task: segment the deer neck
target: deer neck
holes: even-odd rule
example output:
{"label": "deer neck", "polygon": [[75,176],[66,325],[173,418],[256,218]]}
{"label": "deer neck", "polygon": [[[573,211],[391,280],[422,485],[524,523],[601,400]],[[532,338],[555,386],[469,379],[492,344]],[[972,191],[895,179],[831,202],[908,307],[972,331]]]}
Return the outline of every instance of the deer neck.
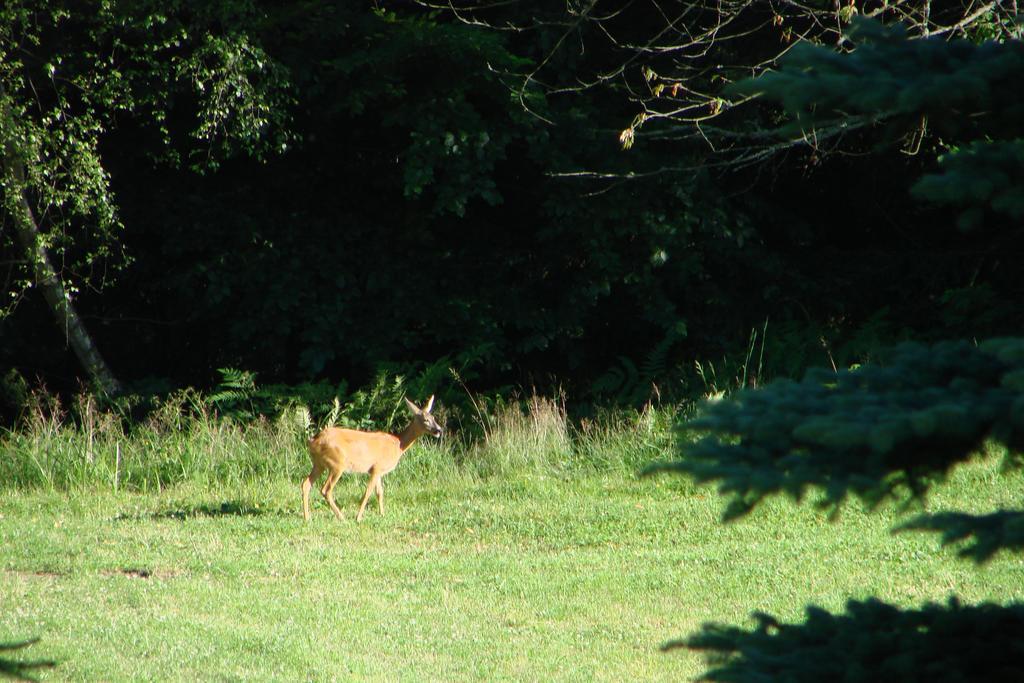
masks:
{"label": "deer neck", "polygon": [[412,422],[398,435],[400,442],[400,451],[404,452],[422,435],[423,431],[417,428],[416,422]]}

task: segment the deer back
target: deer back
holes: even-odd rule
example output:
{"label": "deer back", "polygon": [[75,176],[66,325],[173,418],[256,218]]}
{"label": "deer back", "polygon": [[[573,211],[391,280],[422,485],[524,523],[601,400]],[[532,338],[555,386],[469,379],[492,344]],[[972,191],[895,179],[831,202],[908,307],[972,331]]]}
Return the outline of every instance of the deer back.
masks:
{"label": "deer back", "polygon": [[309,452],[313,462],[330,471],[365,473],[373,470],[382,474],[392,471],[397,465],[402,453],[399,437],[381,432],[368,432],[334,427],[330,427],[322,431],[309,442]]}

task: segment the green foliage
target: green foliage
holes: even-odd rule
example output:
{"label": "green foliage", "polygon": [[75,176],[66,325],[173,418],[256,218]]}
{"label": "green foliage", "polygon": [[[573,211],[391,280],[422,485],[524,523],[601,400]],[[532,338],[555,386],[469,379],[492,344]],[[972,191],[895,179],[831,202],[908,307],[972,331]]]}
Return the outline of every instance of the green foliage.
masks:
{"label": "green foliage", "polygon": [[768,338],[768,324],[766,320],[759,335],[757,329],[752,329],[746,349],[741,361],[739,356],[723,357],[717,367],[713,361],[709,360],[702,362],[698,360],[694,361],[694,370],[701,383],[701,398],[718,400],[735,390],[758,386],[765,378],[765,349]]}
{"label": "green foliage", "polygon": [[379,369],[374,381],[349,393],[345,381],[335,386],[323,382],[298,385],[257,385],[256,373],[232,368],[219,368],[220,381],[204,400],[204,404],[218,415],[245,422],[261,419],[281,419],[299,410],[309,418],[310,426],[342,426],[361,430],[397,432],[408,423],[408,415],[403,398],[422,404],[431,394],[439,397],[438,413],[445,416],[448,412],[441,405],[445,396],[456,397],[450,388],[451,359],[444,357],[432,363],[385,366]]}
{"label": "green foliage", "polygon": [[658,385],[670,379],[671,366],[669,356],[673,347],[687,336],[687,325],[681,322],[670,328],[664,338],[647,352],[639,366],[626,356],[619,356],[617,363],[592,382],[591,391],[599,397],[612,397],[618,404],[638,406],[661,394]]}
{"label": "green foliage", "polygon": [[[773,323],[766,328],[763,343],[763,368],[760,374],[762,385],[772,378],[799,378],[811,367],[851,368],[881,356],[895,344],[911,336],[904,319],[889,305],[864,316],[855,326],[836,320],[786,320]],[[968,330],[986,329],[976,323],[973,306],[965,297],[960,301],[964,304],[963,317],[970,318],[972,324],[964,326]],[[950,330],[953,321],[950,315]]]}
{"label": "green foliage", "polygon": [[[676,138],[639,135],[630,154],[619,153],[616,127],[624,112],[619,87],[544,94],[548,77],[567,83],[617,64],[622,51],[598,46],[596,25],[572,24],[583,50],[553,50],[569,27],[543,21],[526,31],[493,31],[411,5],[352,5],[306,1],[284,5],[254,0],[166,3],[147,0],[141,3],[57,4],[38,32],[38,49],[17,52],[21,71],[44,95],[33,105],[24,77],[10,93],[22,128],[56,118],[39,132],[91,140],[115,227],[52,205],[46,230],[101,348],[128,381],[160,374],[170,386],[209,386],[211,368],[238,367],[257,373],[262,386],[325,379],[324,397],[303,402],[325,418],[341,377],[352,387],[374,385],[381,367],[398,376],[442,356],[477,359],[475,388],[564,382],[576,396],[640,404],[659,392],[669,401],[698,384],[683,384],[695,359],[713,359],[722,383],[744,384],[746,332],[771,317],[773,332],[758,341],[766,362],[758,378],[798,374],[823,360],[821,337],[839,367],[864,357],[844,341],[889,303],[893,324],[873,328],[887,344],[908,328],[938,330],[936,296],[972,283],[973,254],[995,252],[991,244],[950,245],[944,256],[959,269],[920,254],[912,236],[931,222],[908,219],[898,231],[855,211],[836,212],[826,190],[879,196],[853,178],[870,174],[882,187],[900,187],[899,171],[841,173],[810,196],[784,180],[794,167],[782,165],[776,192],[718,172],[714,161]],[[0,329],[0,363],[33,374],[71,378],[60,334],[40,337],[41,311],[24,307]],[[620,27],[638,39],[664,18],[632,8]],[[765,46],[742,40],[712,86]],[[990,284],[995,302],[1018,301],[1013,283],[990,282],[982,266],[978,284]],[[494,10],[514,26],[535,12],[516,2]],[[387,422],[391,408],[359,409],[351,424]],[[256,395],[220,412],[272,413]],[[879,274],[909,263],[914,271],[887,289]],[[0,262],[14,262],[12,282],[29,283],[8,243]],[[998,335],[1015,325],[1012,312],[988,317]],[[81,87],[40,77],[47,62]],[[66,195],[87,209],[92,183]],[[448,393],[444,404],[472,419],[472,411]],[[956,335],[978,335],[973,318],[961,320]],[[832,227],[811,239],[807,228],[824,221]],[[99,128],[75,128],[89,110]],[[67,153],[51,172],[76,168]],[[876,216],[898,215],[881,199]],[[15,3],[27,17],[42,4]],[[565,8],[551,6],[540,14],[557,19]],[[593,168],[610,178],[580,180]],[[102,293],[80,285],[108,283]],[[875,202],[846,202],[858,210]]]}
{"label": "green foliage", "polygon": [[1024,216],[1024,157],[1024,140],[1018,140],[996,143],[989,140],[972,142],[939,158],[940,172],[923,176],[910,191],[918,198],[935,204],[966,207],[957,221],[962,229],[976,228],[983,222],[985,209],[1010,219],[1014,225],[1019,225]]}
{"label": "green foliage", "polygon": [[[189,3],[135,2],[45,2],[14,0],[0,8],[0,150],[10,162],[17,160],[27,169],[24,188],[7,183],[2,197],[8,211],[24,196],[32,203],[36,215],[43,218],[43,246],[64,263],[72,294],[86,284],[103,284],[107,266],[124,262],[120,250],[121,223],[107,163],[100,155],[101,143],[115,126],[141,121],[161,140],[164,152],[149,149],[151,155],[178,159],[183,153],[195,167],[215,167],[221,158],[242,149],[258,157],[283,145],[290,102],[284,73],[248,36],[255,15],[247,2]],[[9,295],[31,286],[27,269],[9,285]],[[174,146],[189,135],[197,145]]]}
{"label": "green foliage", "polygon": [[982,331],[997,329],[1002,321],[1014,319],[1017,308],[1015,302],[1005,299],[988,283],[978,283],[949,289],[943,293],[939,300],[941,304],[941,321],[943,329],[951,336],[963,336],[974,335]]}
{"label": "green foliage", "polygon": [[[217,168],[221,160],[242,149],[260,159],[286,150],[291,136],[286,127],[290,120],[290,108],[295,104],[290,94],[286,71],[242,30],[236,30],[225,35],[206,34],[189,57],[174,63],[177,78],[190,82],[197,106],[196,125],[190,134],[200,148],[190,154],[193,170],[204,171]],[[186,38],[188,28],[182,28],[182,38]],[[238,20],[229,16],[225,21],[233,22]]]}
{"label": "green foliage", "polygon": [[673,424],[680,414],[676,408],[658,407],[648,404],[638,411],[625,411],[620,409],[600,411],[593,419],[583,418],[572,432],[574,443],[572,461],[577,469],[600,471],[620,471],[626,475],[632,476],[643,467],[662,458],[664,454],[676,448]]}
{"label": "green foliage", "polygon": [[346,383],[342,382],[336,386],[324,382],[303,384],[294,386],[274,385],[257,386],[256,373],[232,368],[222,368],[217,370],[221,380],[205,399],[205,404],[219,415],[242,421],[251,421],[261,417],[268,418],[277,418],[295,408],[302,407],[313,417],[322,418],[327,411],[346,394]]}
{"label": "green foliage", "polygon": [[405,380],[402,375],[394,375],[381,371],[373,383],[352,393],[346,401],[345,405],[338,413],[336,420],[342,426],[363,430],[386,431],[393,429],[395,424],[406,416],[402,398],[406,395],[404,390]]}
{"label": "green foliage", "polygon": [[[496,166],[505,160],[508,146],[531,135],[522,113],[507,106],[508,93],[487,75],[487,69],[519,69],[526,64],[507,50],[500,36],[471,30],[459,24],[437,22],[436,17],[380,9],[372,12],[364,10],[337,10],[314,14],[322,23],[304,29],[314,41],[323,41],[335,32],[343,32],[358,43],[353,50],[336,52],[319,63],[317,73],[305,72],[313,65],[303,64],[295,69],[301,78],[348,83],[349,89],[337,106],[354,121],[368,115],[376,117],[380,127],[398,137],[386,145],[397,150],[403,199],[424,201],[433,215],[449,213],[462,217],[473,200],[493,207],[505,201],[494,177]],[[348,23],[343,27],[334,23],[343,16]]]}
{"label": "green foliage", "polygon": [[156,401],[146,418],[136,423],[117,408],[102,411],[86,396],[73,411],[68,411],[56,397],[38,393],[18,429],[2,432],[0,438],[9,457],[0,462],[0,478],[5,486],[63,490],[85,487],[99,487],[114,491],[125,490],[157,491],[183,481],[227,484],[267,477],[297,477],[305,464],[300,458],[304,436],[286,420],[262,421],[250,425],[215,417],[213,408],[197,392],[185,390]]}
{"label": "green foliage", "polygon": [[947,606],[930,603],[919,609],[906,609],[874,599],[848,601],[846,612],[836,615],[817,607],[808,607],[806,621],[790,625],[762,612],[754,613],[759,624],[752,630],[708,623],[698,634],[669,646],[710,652],[708,659],[712,667],[700,679],[728,683],[758,683],[769,680],[783,680],[797,683],[830,680],[853,683],[897,680],[959,683],[974,680],[1017,682],[1023,674],[1024,645],[1018,635],[1024,631],[1024,604],[999,605],[988,603],[964,606],[952,597]]}
{"label": "green foliage", "polygon": [[[320,427],[334,425],[363,430],[397,432],[408,424],[409,414],[404,402],[405,397],[420,405],[432,394],[438,401],[435,411],[443,419],[449,412],[442,404],[455,395],[449,384],[451,358],[443,357],[431,363],[382,366],[372,382],[348,394],[345,383],[340,384],[330,396],[324,393],[325,385],[306,385],[296,388],[281,385],[269,387],[267,391],[272,396],[285,397],[284,401],[279,400],[260,414],[275,415],[285,406],[297,404],[308,406]],[[309,390],[318,386],[322,389],[318,394]]]}
{"label": "green foliage", "polygon": [[306,385],[301,387],[257,386],[254,373],[222,368],[219,389],[206,396],[192,389],[152,398],[142,411],[131,396],[105,408],[86,393],[77,397],[69,410],[57,396],[38,391],[32,393],[21,421],[15,429],[0,431],[0,446],[8,456],[0,460],[0,489],[39,488],[62,491],[79,488],[156,491],[188,481],[207,487],[269,481],[277,478],[298,481],[308,472],[306,441],[314,429],[334,425],[373,431],[398,432],[410,422],[405,396],[420,404],[434,393],[434,412],[448,429],[440,442],[425,441],[416,447],[425,456],[403,464],[396,476],[467,476],[481,479],[526,475],[571,477],[581,473],[612,472],[632,475],[638,467],[653,460],[672,444],[673,408],[606,411],[577,425],[568,417],[564,396],[556,400],[535,395],[518,402],[472,395],[475,426],[457,402],[447,403],[444,396],[458,396],[441,382],[451,376],[447,359],[401,374],[381,372],[374,383],[346,395],[344,386]]}
{"label": "green foliage", "polygon": [[[78,11],[58,25],[65,40],[51,45],[49,30],[41,38],[46,50],[104,55],[104,41],[117,45],[119,73],[82,57],[61,67],[94,74],[108,91],[107,104],[94,103],[108,203],[124,228],[102,239],[113,261],[131,256],[123,272],[102,271],[112,285],[101,294],[82,288],[83,314],[95,320],[99,346],[129,381],[161,372],[175,386],[207,383],[209,368],[243,367],[270,383],[344,377],[355,386],[374,382],[378,368],[470,354],[481,358],[481,380],[489,387],[565,374],[585,387],[624,357],[637,366],[638,382],[623,376],[602,394],[637,398],[673,375],[680,338],[667,342],[676,325],[698,318],[706,323],[684,341],[697,344],[715,335],[713,319],[728,319],[723,291],[744,292],[756,257],[757,243],[741,206],[706,178],[657,177],[609,189],[554,175],[608,164],[627,174],[659,155],[653,148],[618,156],[614,136],[602,127],[621,106],[605,96],[545,99],[538,88],[511,91],[508,76],[532,69],[545,52],[527,37],[483,30],[421,9],[299,2],[284,6],[249,0],[171,4],[117,2],[88,29]],[[62,354],[58,338],[46,350],[19,342],[39,321],[29,309],[2,331],[9,363],[52,367]],[[49,231],[76,240],[67,264],[94,246],[78,231]],[[167,345],[183,350],[169,359],[157,351]],[[552,129],[539,116],[562,124]]]}
{"label": "green foliage", "polygon": [[[857,49],[840,54],[824,46],[799,44],[780,61],[780,70],[735,84],[729,90],[742,95],[757,94],[781,103],[793,121],[779,132],[807,134],[811,127],[834,128],[830,135],[851,125],[850,117],[861,117],[871,121],[887,121],[901,134],[911,129],[913,151],[919,150],[928,129],[937,130],[951,151],[939,159],[940,172],[923,176],[911,189],[914,197],[937,204],[963,207],[956,224],[965,231],[981,225],[987,209],[1016,223],[1024,216],[1024,194],[1020,190],[1024,164],[1024,141],[1019,140],[1024,104],[1019,95],[1024,89],[1024,44],[1019,40],[973,42],[969,40],[909,39],[905,27],[885,25],[860,17],[854,21],[848,36]],[[967,145],[955,146],[959,140],[968,140]]]}
{"label": "green foliage", "polygon": [[562,474],[572,466],[573,442],[563,402],[536,397],[531,398],[525,408],[513,403],[496,412],[489,421],[484,438],[478,448],[470,450],[465,456],[466,461],[483,476],[507,476],[514,472],[525,472]]}
{"label": "green foliage", "polygon": [[[875,507],[888,497],[920,497],[990,442],[1005,446],[1004,470],[1024,468],[1024,338],[1004,338],[973,345],[965,342],[905,343],[886,356],[850,370],[809,372],[802,382],[780,381],[709,406],[683,429],[707,430],[712,434],[691,444],[681,438],[682,460],[652,468],[685,472],[704,482],[719,481],[719,491],[730,496],[726,520],[746,514],[768,496],[782,492],[799,501],[812,489],[821,493],[820,504],[836,511],[851,493]],[[976,227],[986,208],[1017,220],[1020,118],[1024,110],[1024,45],[1018,40],[977,44],[962,40],[908,40],[904,29],[856,19],[851,35],[857,49],[846,54],[806,45],[795,47],[784,59],[780,71],[736,85],[733,93],[762,94],[781,103],[794,121],[780,132],[801,134],[818,143],[867,123],[890,120],[896,129],[917,126],[916,153],[929,126],[952,140],[976,141],[943,160],[943,172],[917,183],[917,197],[967,207],[959,221],[960,228]],[[914,611],[876,601],[852,602],[841,616],[810,606],[804,624],[787,625],[764,613],[754,614],[760,624],[753,631],[712,624],[678,645],[711,652],[706,680],[738,682],[772,680],[1019,680],[1023,674],[1018,635],[1024,628],[1024,604],[962,606],[952,597],[948,608],[932,604]],[[942,513],[919,516],[899,528],[942,532],[944,545],[968,541],[960,555],[984,562],[1001,549],[1024,548],[1021,511],[1001,509],[987,514]],[[948,291],[944,302],[956,304],[985,297],[985,286]]]}
{"label": "green foliage", "polygon": [[254,414],[252,408],[252,399],[256,391],[255,374],[253,373],[232,368],[222,368],[217,371],[222,376],[218,385],[207,399],[212,406],[222,414],[232,416],[244,415],[251,418]]}
{"label": "green foliage", "polygon": [[0,379],[0,402],[6,410],[17,413],[24,409],[28,404],[30,391],[27,381],[15,368],[10,368]]}
{"label": "green foliage", "polygon": [[[768,494],[784,493],[801,500],[811,486],[821,490],[821,505],[836,506],[852,492],[873,504],[904,492],[922,496],[929,485],[945,476],[951,467],[969,457],[991,439],[1015,449],[1024,446],[1024,400],[1021,395],[1024,372],[1024,339],[1000,339],[976,346],[958,341],[927,346],[910,342],[896,348],[887,362],[865,365],[853,370],[812,371],[800,382],[780,380],[759,390],[738,394],[734,400],[710,404],[683,428],[708,431],[712,435],[695,442],[681,441],[684,459],[656,468],[686,472],[702,482],[720,481],[719,491],[732,496],[725,518],[731,519],[747,513]],[[1008,465],[1021,466],[1020,459],[1008,459]]]}
{"label": "green foliage", "polygon": [[811,124],[822,126],[842,124],[851,116],[864,116],[876,121],[892,117],[927,117],[928,124],[948,135],[976,134],[979,126],[997,136],[1008,130],[1018,130],[1024,108],[1018,93],[1024,91],[1024,44],[1016,40],[978,44],[962,39],[947,41],[940,38],[910,40],[902,26],[886,26],[872,19],[856,18],[848,36],[858,48],[848,53],[837,53],[830,47],[801,43],[780,60],[780,70],[733,85],[728,91],[737,94],[759,94],[780,102],[793,119],[794,131]]}

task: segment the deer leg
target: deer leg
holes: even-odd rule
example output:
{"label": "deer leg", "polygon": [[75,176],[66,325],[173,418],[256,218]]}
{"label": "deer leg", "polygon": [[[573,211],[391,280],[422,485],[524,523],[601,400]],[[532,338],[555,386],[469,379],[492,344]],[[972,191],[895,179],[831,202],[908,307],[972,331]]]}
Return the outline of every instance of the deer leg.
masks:
{"label": "deer leg", "polygon": [[382,516],[384,513],[383,494],[382,477],[378,481],[376,487],[376,492],[378,503],[379,512]]}
{"label": "deer leg", "polygon": [[335,502],[333,492],[335,486],[341,475],[341,470],[337,471],[329,471],[327,481],[322,491],[322,494],[338,520],[342,519],[342,514]]}
{"label": "deer leg", "polygon": [[375,471],[371,471],[371,476],[369,481],[358,512],[357,521],[361,521],[363,517],[364,511],[370,496],[376,489],[382,476]]}
{"label": "deer leg", "polygon": [[309,521],[310,517],[309,494],[314,482],[318,479],[323,470],[314,463],[311,473],[303,480],[301,487],[302,491],[303,515],[305,521]]}

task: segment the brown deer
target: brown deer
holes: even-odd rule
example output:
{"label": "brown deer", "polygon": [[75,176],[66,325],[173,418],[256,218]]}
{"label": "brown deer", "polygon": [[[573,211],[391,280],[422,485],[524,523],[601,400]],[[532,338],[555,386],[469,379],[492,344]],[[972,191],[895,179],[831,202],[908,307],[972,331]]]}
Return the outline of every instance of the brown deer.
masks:
{"label": "brown deer", "polygon": [[431,396],[422,410],[409,400],[404,399],[414,416],[411,422],[398,436],[382,432],[369,432],[333,427],[327,427],[309,441],[308,448],[312,464],[312,470],[302,483],[303,513],[305,521],[310,520],[309,493],[313,485],[324,471],[328,472],[326,481],[320,490],[336,517],[341,520],[342,514],[334,501],[333,490],[341,475],[346,472],[368,473],[370,478],[357,515],[357,521],[361,521],[371,493],[376,492],[380,514],[384,513],[382,477],[396,468],[403,453],[421,436],[428,433],[435,437],[440,437],[443,431],[430,413],[435,399]]}

